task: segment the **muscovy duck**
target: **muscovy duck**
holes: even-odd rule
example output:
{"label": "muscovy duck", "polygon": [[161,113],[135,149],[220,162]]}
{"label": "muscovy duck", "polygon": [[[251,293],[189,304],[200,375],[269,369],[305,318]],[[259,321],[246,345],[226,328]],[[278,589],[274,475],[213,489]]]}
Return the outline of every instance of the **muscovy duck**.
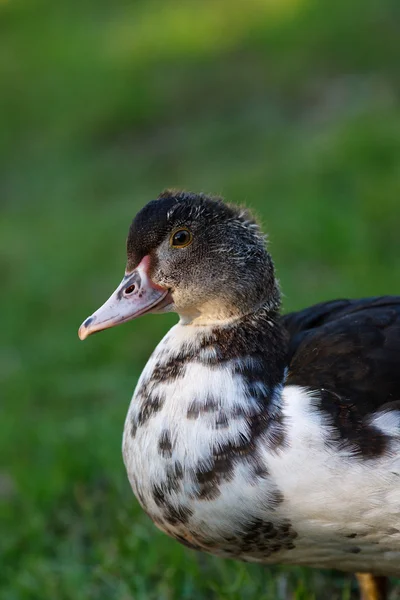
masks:
{"label": "muscovy duck", "polygon": [[384,600],[387,575],[400,576],[400,296],[324,302],[290,315],[280,316],[280,291],[263,233],[250,213],[215,197],[178,191],[167,191],[149,203],[133,219],[127,241],[127,264],[124,279],[108,301],[79,327],[80,338],[145,314],[175,311],[180,319],[157,346],[139,380],[126,419],[123,438],[123,456],[132,489],[144,510],[161,530],[189,547],[225,557],[268,564],[276,563],[336,569],[357,573],[364,599]]}

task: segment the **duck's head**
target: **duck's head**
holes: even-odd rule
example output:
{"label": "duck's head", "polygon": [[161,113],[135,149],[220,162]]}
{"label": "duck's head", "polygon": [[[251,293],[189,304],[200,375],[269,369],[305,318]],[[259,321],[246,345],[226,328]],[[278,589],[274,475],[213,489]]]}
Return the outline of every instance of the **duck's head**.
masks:
{"label": "duck's head", "polygon": [[183,322],[197,325],[226,322],[247,314],[266,304],[273,312],[279,308],[279,289],[275,278],[272,260],[265,248],[265,239],[255,221],[246,210],[224,203],[221,199],[186,192],[166,191],[159,198],[148,203],[135,217],[130,227],[127,242],[127,264],[124,278],[110,298],[94,314],[84,321],[79,330],[79,338],[84,339],[90,334],[119,324],[151,312],[177,312]]}

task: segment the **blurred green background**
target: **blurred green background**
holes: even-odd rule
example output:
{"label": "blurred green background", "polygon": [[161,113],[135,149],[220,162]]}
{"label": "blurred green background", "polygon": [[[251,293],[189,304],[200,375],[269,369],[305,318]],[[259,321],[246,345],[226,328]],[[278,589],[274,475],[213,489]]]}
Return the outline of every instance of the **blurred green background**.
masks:
{"label": "blurred green background", "polygon": [[[167,186],[215,193],[256,208],[267,231],[284,293],[285,311],[334,297],[400,293],[400,67],[400,5],[398,0],[286,0],[140,1],[70,0],[26,2],[0,0],[0,245],[1,249],[0,600],[57,599],[89,600],[194,599],[349,599],[357,596],[351,576],[295,568],[247,566],[193,553],[158,532],[139,508],[129,488],[120,453],[123,423],[134,384],[155,344],[175,320],[173,316],[147,317],[80,343],[77,337],[78,324],[107,298],[124,273],[125,239],[130,221],[139,208]],[[400,586],[396,586],[390,598],[400,598]]]}

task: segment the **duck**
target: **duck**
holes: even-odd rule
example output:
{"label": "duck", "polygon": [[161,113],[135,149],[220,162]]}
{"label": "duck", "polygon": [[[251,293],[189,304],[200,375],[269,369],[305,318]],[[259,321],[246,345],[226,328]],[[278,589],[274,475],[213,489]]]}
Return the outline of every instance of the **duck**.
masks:
{"label": "duck", "polygon": [[153,351],[138,381],[124,424],[122,452],[129,482],[140,505],[157,527],[189,548],[227,558],[264,564],[296,565],[339,570],[356,574],[363,600],[386,600],[388,576],[400,577],[400,296],[329,300],[290,314],[281,314],[281,292],[271,255],[258,221],[248,209],[225,202],[219,197],[167,189],[138,212],[130,226],[127,241],[127,262],[123,280],[108,300],[80,325],[79,339],[144,315],[174,312],[180,317]]}

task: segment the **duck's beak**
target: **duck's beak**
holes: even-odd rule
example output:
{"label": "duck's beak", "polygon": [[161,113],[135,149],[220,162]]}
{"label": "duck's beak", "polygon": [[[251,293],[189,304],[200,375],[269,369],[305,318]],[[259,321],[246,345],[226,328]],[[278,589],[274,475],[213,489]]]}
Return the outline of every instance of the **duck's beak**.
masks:
{"label": "duck's beak", "polygon": [[148,271],[150,263],[150,256],[145,256],[135,270],[126,274],[118,287],[106,302],[94,313],[83,322],[78,331],[79,338],[83,340],[93,333],[118,325],[122,323],[140,316],[153,310],[157,307],[159,309],[169,304],[171,300],[168,296],[169,290],[161,287],[153,282],[148,275]]}

